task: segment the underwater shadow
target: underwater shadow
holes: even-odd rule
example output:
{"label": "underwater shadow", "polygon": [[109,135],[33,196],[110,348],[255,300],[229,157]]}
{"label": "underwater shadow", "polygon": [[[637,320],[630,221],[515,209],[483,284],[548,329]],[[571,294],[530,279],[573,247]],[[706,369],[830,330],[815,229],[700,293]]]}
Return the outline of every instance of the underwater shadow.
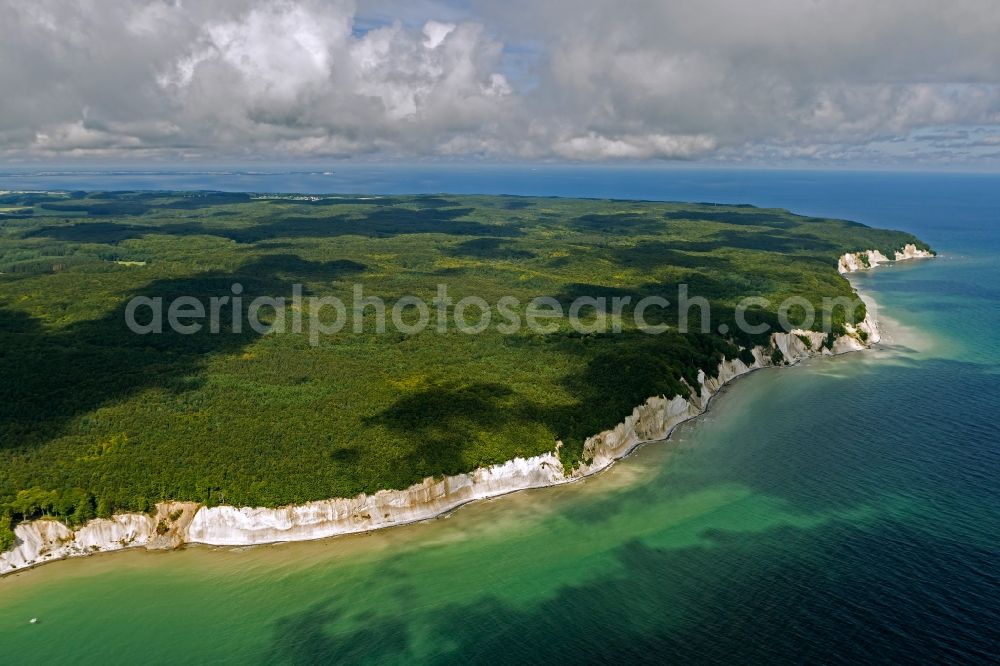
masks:
{"label": "underwater shadow", "polygon": [[[494,664],[555,663],[771,663],[910,663],[916,653],[923,659],[988,663],[995,617],[988,593],[963,597],[961,622],[954,621],[954,598],[947,590],[973,590],[981,583],[971,568],[954,566],[954,545],[898,523],[882,522],[864,528],[837,521],[810,528],[778,527],[749,534],[706,529],[704,545],[660,548],[635,539],[618,546],[601,576],[561,586],[541,599],[519,604],[486,592],[468,601],[421,605],[413,589],[396,605],[358,615],[335,597],[272,625],[272,648],[263,655],[269,663],[310,664],[346,654],[363,663],[403,663],[462,664],[484,660]],[[419,581],[406,582],[406,555],[369,574],[372,586],[428,585]],[[988,562],[991,552],[970,546],[961,553],[963,563]],[[525,586],[522,571],[493,564],[489,571]],[[901,543],[921,555],[914,566],[898,567]],[[949,628],[948,641],[941,641],[939,632],[920,629],[943,624]],[[885,613],[885,599],[912,599]],[[333,631],[332,624],[347,620],[357,629]],[[422,635],[423,651],[407,636]]]}

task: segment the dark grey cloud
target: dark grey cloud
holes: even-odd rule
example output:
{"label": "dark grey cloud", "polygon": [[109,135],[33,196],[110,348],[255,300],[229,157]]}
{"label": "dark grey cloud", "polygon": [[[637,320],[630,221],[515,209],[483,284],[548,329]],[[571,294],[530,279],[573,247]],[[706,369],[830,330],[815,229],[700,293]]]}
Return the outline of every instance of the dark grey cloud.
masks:
{"label": "dark grey cloud", "polygon": [[947,160],[982,159],[1000,124],[1000,5],[990,0],[813,0],[703,0],[696,2],[569,0],[464,3],[427,0],[401,5],[380,0],[227,0],[209,3],[155,0],[0,1],[5,27],[0,49],[0,154],[8,159],[117,158],[132,156],[178,158],[481,155],[517,158],[606,159],[716,159],[732,161],[881,161],[910,158],[911,145],[951,151]]}

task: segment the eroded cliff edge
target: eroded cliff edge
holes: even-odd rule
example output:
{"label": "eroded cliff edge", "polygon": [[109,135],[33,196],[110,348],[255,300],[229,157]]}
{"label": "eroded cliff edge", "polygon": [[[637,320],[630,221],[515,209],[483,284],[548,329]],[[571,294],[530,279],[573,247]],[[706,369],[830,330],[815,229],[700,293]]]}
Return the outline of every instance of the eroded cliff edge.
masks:
{"label": "eroded cliff edge", "polygon": [[848,253],[841,256],[838,262],[838,271],[842,274],[873,268],[879,265],[899,261],[922,258],[930,258],[936,255],[931,251],[919,249],[913,244],[906,244],[902,250],[895,251],[893,258],[889,258],[879,250],[870,250],[854,253]]}
{"label": "eroded cliff edge", "polygon": [[[516,491],[568,483],[604,470],[643,443],[665,439],[677,425],[704,412],[713,396],[728,382],[755,369],[773,366],[774,349],[781,351],[779,364],[793,364],[810,356],[839,354],[863,349],[879,340],[878,326],[870,314],[855,328],[849,327],[846,334],[835,339],[831,348],[824,348],[824,333],[800,330],[773,334],[768,345],[752,348],[753,362],[748,364],[739,359],[721,361],[716,378],[699,373],[699,385],[692,388],[690,397],[650,397],[619,425],[586,439],[582,465],[567,473],[556,451],[529,458],[518,458],[496,465],[438,479],[429,478],[404,490],[384,490],[351,498],[338,498],[273,509],[224,506],[208,507],[182,502],[160,503],[153,514],[120,514],[108,519],[96,519],[74,530],[54,520],[37,520],[17,525],[15,548],[0,554],[0,575],[55,560],[129,548],[170,549],[189,543],[229,546],[308,540],[366,531],[433,518],[474,500],[494,497]],[[838,260],[839,273],[849,273],[891,262],[935,256],[909,243],[891,259],[877,249],[845,254]]]}

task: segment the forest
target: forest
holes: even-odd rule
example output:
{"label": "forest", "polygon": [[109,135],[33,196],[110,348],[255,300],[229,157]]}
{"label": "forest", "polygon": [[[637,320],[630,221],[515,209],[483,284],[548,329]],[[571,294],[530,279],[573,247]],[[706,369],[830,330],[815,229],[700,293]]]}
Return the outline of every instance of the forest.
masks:
{"label": "forest", "polygon": [[[568,467],[578,464],[585,438],[616,424],[649,396],[686,394],[701,370],[712,375],[720,359],[736,357],[769,336],[741,334],[733,319],[737,302],[750,295],[777,302],[795,295],[822,309],[823,297],[854,297],[850,283],[835,270],[839,254],[870,248],[889,253],[909,242],[927,248],[910,234],[749,206],[493,196],[302,196],[208,192],[0,192],[0,551],[10,546],[12,526],[22,520],[48,516],[74,524],[121,511],[146,511],[162,500],[192,500],[208,505],[275,506],[407,486],[422,479],[546,452],[562,441],[561,458]],[[469,336],[447,323],[413,335],[347,328],[312,341],[306,335],[263,335],[247,326],[213,333],[136,335],[126,327],[125,306],[134,296],[208,298],[229,292],[238,282],[245,296],[288,296],[296,284],[308,295],[334,295],[349,302],[354,284],[390,302],[411,295],[431,301],[440,283],[456,298],[551,297],[566,305],[577,297],[676,295],[679,284],[711,303],[711,330],[650,336],[627,323],[620,332],[581,333],[561,321],[552,333],[487,331]],[[776,312],[761,306],[748,317],[781,329]],[[833,313],[836,330],[863,317],[863,311]],[[675,312],[663,310],[661,322],[676,327]]]}

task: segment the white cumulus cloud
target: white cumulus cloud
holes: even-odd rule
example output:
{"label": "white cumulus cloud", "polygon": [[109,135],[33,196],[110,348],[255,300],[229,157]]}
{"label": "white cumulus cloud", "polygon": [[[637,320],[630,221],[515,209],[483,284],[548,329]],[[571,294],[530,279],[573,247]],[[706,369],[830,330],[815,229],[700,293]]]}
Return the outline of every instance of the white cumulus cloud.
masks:
{"label": "white cumulus cloud", "polygon": [[[65,156],[245,158],[469,155],[580,160],[622,159],[845,160],[951,151],[949,159],[962,160],[991,139],[929,143],[910,136],[976,130],[995,137],[1000,119],[1000,5],[990,0],[813,0],[703,0],[696,2],[560,0],[493,3],[423,0],[404,6],[369,0],[222,0],[210,3],[158,0],[0,1],[5,27],[0,46],[0,154],[12,159],[57,159]],[[892,143],[906,142],[912,152],[884,150]]]}

